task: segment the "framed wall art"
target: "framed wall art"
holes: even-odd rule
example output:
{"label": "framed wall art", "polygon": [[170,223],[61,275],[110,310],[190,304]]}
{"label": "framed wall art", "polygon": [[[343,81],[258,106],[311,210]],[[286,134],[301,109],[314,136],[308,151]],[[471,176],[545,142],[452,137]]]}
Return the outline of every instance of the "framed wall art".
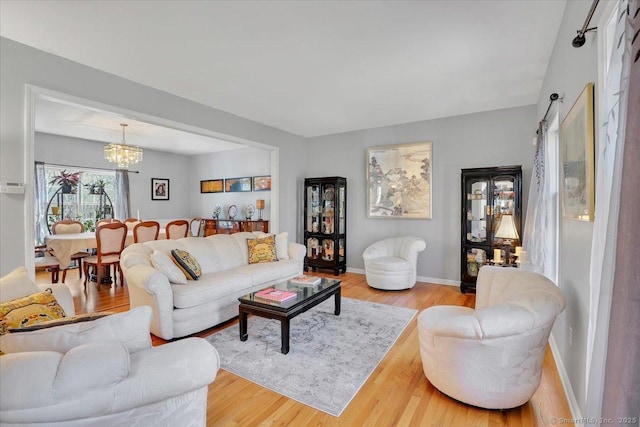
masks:
{"label": "framed wall art", "polygon": [[368,218],[417,219],[431,219],[432,155],[432,141],[401,144],[367,148],[367,193],[366,205]]}
{"label": "framed wall art", "polygon": [[224,179],[216,179],[214,180],[204,180],[200,181],[200,193],[217,193],[224,192]]}
{"label": "framed wall art", "polygon": [[251,177],[243,177],[241,178],[228,178],[224,180],[225,186],[225,192],[250,192],[252,189],[252,182]]}
{"label": "framed wall art", "polygon": [[152,191],[151,198],[153,200],[169,200],[169,179],[151,178],[151,193]]}
{"label": "framed wall art", "polygon": [[253,191],[267,191],[271,190],[271,176],[269,175],[267,176],[254,176],[252,179],[253,183],[252,184]]}
{"label": "framed wall art", "polygon": [[595,149],[594,128],[594,83],[588,83],[583,90],[573,105],[560,126],[561,191],[563,215],[566,218],[588,221],[593,221],[595,204],[595,186],[594,153]]}

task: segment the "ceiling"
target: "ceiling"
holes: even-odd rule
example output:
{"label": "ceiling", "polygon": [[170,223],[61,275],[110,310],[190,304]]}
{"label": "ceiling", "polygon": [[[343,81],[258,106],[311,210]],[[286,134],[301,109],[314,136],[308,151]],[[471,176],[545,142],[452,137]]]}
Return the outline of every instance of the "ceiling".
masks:
{"label": "ceiling", "polygon": [[[309,137],[504,108],[536,103],[562,17],[566,1],[481,1],[154,1],[21,1],[4,0],[0,1],[0,34],[4,37],[152,87],[298,135]],[[81,126],[89,126],[88,121],[102,122],[90,113]],[[101,125],[120,131],[117,122]]]}

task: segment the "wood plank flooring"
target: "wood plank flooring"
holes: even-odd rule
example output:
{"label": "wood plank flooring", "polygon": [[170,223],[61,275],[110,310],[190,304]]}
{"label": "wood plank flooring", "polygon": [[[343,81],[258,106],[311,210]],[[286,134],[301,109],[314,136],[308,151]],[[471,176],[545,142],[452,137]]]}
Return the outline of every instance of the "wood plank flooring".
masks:
{"label": "wood plank flooring", "polygon": [[[479,409],[458,402],[442,394],[430,384],[423,374],[419,350],[416,318],[414,318],[395,344],[339,418],[334,417],[285,397],[221,369],[216,379],[209,387],[207,417],[207,426],[329,426],[395,426],[550,426],[552,418],[568,420],[572,418],[551,352],[547,349],[540,388],[529,402],[518,408],[505,411]],[[476,296],[461,294],[457,287],[419,283],[409,291],[378,291],[368,286],[363,275],[348,272],[340,276],[343,286],[342,295],[346,297],[412,308],[420,310],[433,305],[457,305],[473,307]],[[66,282],[73,294],[77,314],[98,311],[125,311],[129,309],[127,286],[111,287],[89,283],[85,294],[81,281],[77,279],[77,271],[69,271]],[[237,328],[237,318],[195,335],[203,337],[226,327]],[[41,273],[36,276],[39,283],[47,283],[51,277],[48,273]],[[152,335],[153,345],[163,345],[165,341]],[[330,274],[317,273],[329,277],[334,277]]]}

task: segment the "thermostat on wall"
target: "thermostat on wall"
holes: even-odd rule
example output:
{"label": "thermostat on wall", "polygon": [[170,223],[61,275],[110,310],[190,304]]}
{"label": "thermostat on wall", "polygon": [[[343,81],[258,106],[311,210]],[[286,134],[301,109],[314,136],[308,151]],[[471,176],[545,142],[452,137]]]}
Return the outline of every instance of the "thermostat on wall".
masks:
{"label": "thermostat on wall", "polygon": [[21,194],[25,192],[25,188],[24,183],[8,182],[4,182],[0,187],[0,192],[3,193],[8,193]]}

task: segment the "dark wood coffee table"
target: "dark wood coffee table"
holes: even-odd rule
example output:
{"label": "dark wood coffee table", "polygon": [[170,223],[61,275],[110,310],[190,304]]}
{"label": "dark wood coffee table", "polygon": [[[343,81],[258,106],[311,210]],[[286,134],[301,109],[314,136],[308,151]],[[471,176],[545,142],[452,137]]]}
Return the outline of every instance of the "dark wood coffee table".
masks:
{"label": "dark wood coffee table", "polygon": [[281,352],[286,355],[289,351],[290,319],[306,311],[333,296],[335,297],[335,305],[334,314],[339,316],[341,307],[341,280],[322,278],[321,284],[311,286],[306,286],[293,284],[288,281],[281,282],[271,286],[279,289],[293,291],[297,293],[296,297],[280,303],[255,297],[255,292],[239,297],[239,332],[241,341],[246,341],[248,337],[247,329],[248,325],[248,313],[262,317],[281,320]]}

